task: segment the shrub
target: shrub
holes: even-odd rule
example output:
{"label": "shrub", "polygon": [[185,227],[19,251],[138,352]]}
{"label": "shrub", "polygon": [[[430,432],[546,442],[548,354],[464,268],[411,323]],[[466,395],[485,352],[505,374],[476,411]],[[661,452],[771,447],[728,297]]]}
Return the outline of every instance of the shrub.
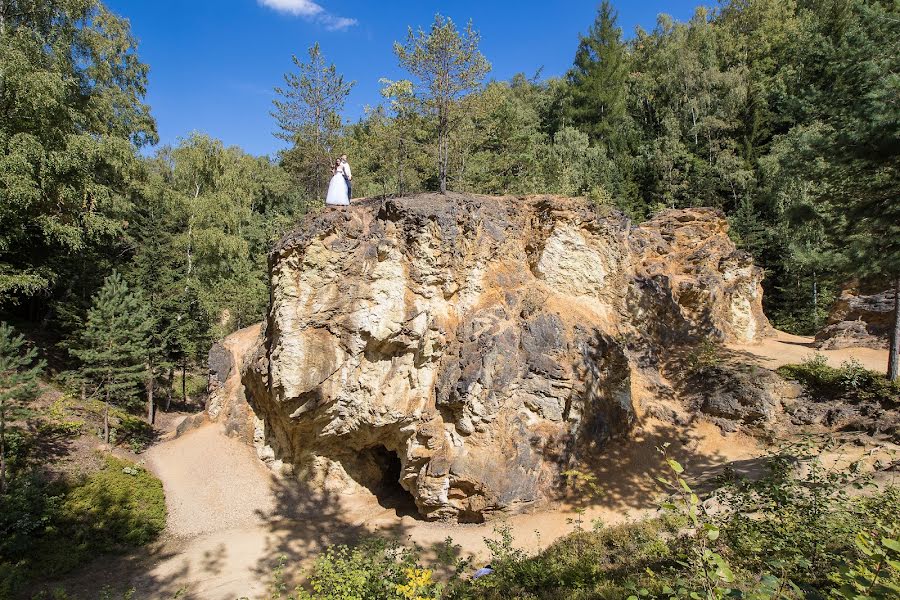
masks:
{"label": "shrub", "polygon": [[418,564],[418,552],[383,540],[372,538],[355,547],[341,545],[329,547],[317,557],[309,573],[308,589],[298,588],[291,594],[285,595],[287,588],[283,577],[284,557],[276,569],[270,595],[271,600],[375,600],[423,600],[440,597],[440,587],[432,581],[432,572]]}
{"label": "shrub", "polygon": [[797,380],[818,400],[845,398],[852,401],[874,400],[886,405],[893,406],[900,404],[900,382],[891,382],[882,374],[866,369],[855,359],[843,362],[839,368],[828,366],[826,358],[822,355],[817,353],[800,364],[785,365],[776,370],[782,377]]}
{"label": "shrub", "polygon": [[106,467],[90,476],[68,493],[61,509],[62,517],[78,545],[85,545],[95,551],[106,552],[117,549],[124,545],[139,546],[153,540],[165,528],[166,516],[166,506],[161,482],[145,470],[127,462],[113,457],[107,457]]}
{"label": "shrub", "polygon": [[34,473],[22,475],[15,480],[8,493],[0,497],[0,598],[11,594],[14,589],[39,575],[43,579],[61,574],[103,553],[113,552],[144,544],[154,539],[164,529],[166,518],[165,501],[161,482],[145,470],[126,461],[107,456],[104,468],[72,482],[49,482]]}
{"label": "shrub", "polygon": [[[900,489],[892,487],[870,495],[851,495],[849,490],[867,485],[856,469],[827,470],[817,458],[825,449],[808,442],[783,447],[768,459],[768,472],[758,481],[741,481],[730,475],[719,480],[722,485],[707,501],[692,489],[681,465],[664,455],[670,475],[659,479],[668,495],[662,502],[663,516],[609,528],[596,525],[590,532],[573,521],[573,532],[535,555],[516,547],[510,526],[498,524],[493,538],[485,539],[494,573],[474,581],[461,576],[459,567],[443,589],[434,583],[432,572],[419,563],[417,552],[374,540],[356,548],[333,546],[317,558],[309,577],[309,590],[297,589],[291,600],[353,598],[467,599],[718,600],[741,598],[748,600],[884,600],[896,598],[900,585]],[[272,599],[284,599],[283,564],[276,572]]]}

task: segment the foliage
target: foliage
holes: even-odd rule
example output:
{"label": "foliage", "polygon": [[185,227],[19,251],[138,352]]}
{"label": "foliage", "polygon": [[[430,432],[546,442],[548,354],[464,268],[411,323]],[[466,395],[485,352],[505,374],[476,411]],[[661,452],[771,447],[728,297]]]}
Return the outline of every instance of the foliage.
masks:
{"label": "foliage", "polygon": [[829,366],[826,359],[823,355],[817,353],[799,364],[784,365],[776,371],[785,378],[797,380],[818,399],[830,399],[843,398],[850,401],[874,400],[888,406],[897,406],[900,402],[900,383],[889,381],[884,374],[865,369],[856,359],[845,361],[837,368]]}
{"label": "foliage", "polygon": [[38,577],[45,579],[65,572],[101,554],[126,550],[153,540],[164,529],[166,518],[165,501],[161,482],[144,469],[122,460],[107,455],[104,468],[75,481],[48,481],[35,471],[21,473],[13,483],[9,493],[0,498],[0,595]]}
{"label": "foliage", "polygon": [[58,284],[67,285],[64,278],[68,255],[116,244],[124,232],[128,185],[140,165],[136,148],[157,141],[154,121],[142,100],[146,92],[148,67],[139,60],[128,21],[109,12],[99,0],[53,0],[27,3],[0,1],[0,195],[0,305],[8,305],[49,292]]}
{"label": "foliage", "polygon": [[856,546],[862,557],[852,564],[848,564],[837,572],[830,575],[830,579],[839,586],[832,593],[832,598],[851,600],[881,600],[900,596],[900,585],[897,580],[900,573],[900,542],[896,528],[881,526],[874,535],[864,530],[857,535]]}
{"label": "foliage", "polygon": [[112,457],[107,457],[104,469],[92,475],[69,491],[61,507],[62,518],[73,531],[73,541],[77,544],[99,552],[111,551],[122,545],[139,546],[153,540],[164,529],[166,518],[166,509],[161,482],[144,469]]}
{"label": "foliage", "polygon": [[275,135],[293,145],[282,156],[285,165],[303,184],[309,196],[320,199],[324,198],[324,194],[334,161],[335,147],[339,140],[343,125],[341,115],[346,99],[355,83],[345,81],[333,64],[328,66],[319,46],[317,42],[308,50],[309,60],[303,63],[294,55],[292,59],[300,74],[288,73],[284,74],[285,88],[277,87],[274,92],[282,98],[274,100],[275,110],[272,114],[280,129]]}
{"label": "foliage", "polygon": [[453,580],[447,588],[447,598],[601,598],[606,599],[677,598],[710,600],[716,598],[777,599],[866,597],[865,590],[878,590],[870,597],[890,599],[900,578],[895,554],[900,498],[897,487],[859,496],[848,492],[866,479],[853,469],[827,469],[819,458],[830,449],[806,443],[784,447],[770,457],[768,473],[762,479],[747,481],[730,476],[722,479],[717,494],[704,500],[692,487],[681,464],[667,455],[663,458],[670,474],[660,479],[667,493],[662,501],[663,517],[590,531],[577,530],[534,556],[516,548],[508,527],[498,527],[499,539],[487,539],[494,574],[475,581]]}
{"label": "foliage", "polygon": [[26,403],[37,395],[39,376],[44,367],[44,361],[36,361],[37,353],[36,349],[27,347],[23,336],[15,334],[14,330],[7,324],[0,321],[0,495],[5,494],[7,487],[7,435],[11,422],[19,419],[23,416]]}
{"label": "foliage", "polygon": [[708,338],[704,338],[701,343],[692,348],[686,359],[686,365],[690,373],[694,375],[703,375],[713,373],[716,367],[721,366],[724,361],[722,344]]}
{"label": "foliage", "polygon": [[446,193],[452,136],[458,127],[459,118],[457,108],[460,101],[465,95],[478,89],[483,79],[490,69],[490,65],[479,50],[480,36],[470,21],[461,35],[452,20],[437,14],[429,32],[420,29],[416,32],[409,28],[405,43],[395,42],[394,50],[399,62],[413,77],[413,92],[428,115],[434,119],[436,137],[438,177],[441,192]]}
{"label": "foliage", "polygon": [[573,124],[580,129],[589,133],[593,139],[601,141],[609,148],[618,149],[622,142],[620,138],[626,111],[626,83],[628,62],[627,49],[621,37],[622,31],[616,25],[617,16],[609,0],[604,0],[599,6],[597,16],[587,35],[581,37],[575,56],[573,67],[569,74],[571,98],[569,105]]}
{"label": "foliage", "polygon": [[[71,351],[80,361],[80,376],[85,383],[91,387],[92,393],[103,397],[108,409],[110,402],[128,406],[137,396],[140,384],[145,383],[149,377],[150,335],[152,324],[147,306],[140,293],[133,293],[118,273],[114,272],[105,280],[104,285],[96,295],[77,344]],[[104,419],[105,442],[109,442],[109,431],[108,418]]]}
{"label": "foliage", "polygon": [[309,573],[308,589],[298,588],[286,596],[287,587],[284,581],[284,558],[277,568],[269,597],[273,600],[285,598],[289,600],[422,600],[439,597],[440,586],[432,581],[432,572],[420,566],[417,552],[373,537],[352,548],[342,545],[329,547],[314,561]]}

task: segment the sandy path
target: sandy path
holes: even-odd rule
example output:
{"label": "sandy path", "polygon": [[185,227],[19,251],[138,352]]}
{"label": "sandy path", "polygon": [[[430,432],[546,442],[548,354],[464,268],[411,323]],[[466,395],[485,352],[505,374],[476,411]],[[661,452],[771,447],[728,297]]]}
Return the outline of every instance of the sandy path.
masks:
{"label": "sandy path", "polygon": [[842,362],[854,358],[867,368],[879,372],[886,371],[887,365],[887,351],[864,348],[847,348],[836,350],[820,350],[814,347],[814,338],[799,336],[777,331],[775,336],[754,344],[728,344],[730,349],[745,353],[753,358],[761,365],[773,369],[786,364],[799,363],[817,353],[822,354],[831,366],[839,367]]}
{"label": "sandy path", "polygon": [[[385,500],[383,507],[372,495],[323,496],[310,493],[294,481],[281,481],[259,462],[252,448],[226,436],[219,425],[213,423],[155,446],[145,456],[145,465],[163,481],[170,518],[164,539],[148,553],[100,563],[66,584],[71,591],[96,592],[98,580],[136,589],[135,598],[171,598],[180,591],[182,599],[223,600],[264,597],[273,566],[285,555],[291,573],[300,573],[311,558],[329,543],[352,543],[374,532],[421,546],[427,559],[449,535],[464,553],[484,558],[487,553],[483,538],[493,536],[494,524],[455,526],[423,522]],[[654,513],[659,490],[651,479],[661,465],[655,447],[669,441],[673,453],[694,477],[703,479],[730,463],[737,471],[750,472],[759,467],[762,450],[754,439],[738,434],[723,435],[709,423],[700,422],[686,430],[652,420],[644,421],[628,443],[612,445],[592,467],[601,491],[600,497],[584,503],[586,527],[594,518],[610,525]],[[517,545],[534,551],[573,530],[574,506],[568,505],[508,518]],[[795,362],[812,353],[811,339],[781,334],[758,345],[732,346],[768,367]],[[870,368],[884,368],[886,352],[856,349],[823,352],[835,366],[852,355]]]}
{"label": "sandy path", "polygon": [[[97,592],[97,580],[136,590],[135,598],[184,598],[211,600],[264,597],[272,569],[280,556],[286,556],[290,571],[299,575],[311,557],[331,543],[353,543],[373,532],[420,546],[427,560],[449,535],[466,555],[487,556],[484,537],[492,537],[495,524],[473,525],[447,525],[419,521],[403,508],[383,507],[371,494],[320,496],[304,491],[296,481],[280,481],[258,461],[252,449],[225,435],[218,424],[210,424],[154,447],[146,456],[144,465],[163,480],[170,516],[164,538],[148,554],[99,563],[65,584],[73,592]],[[676,454],[696,476],[703,476],[729,462],[739,469],[752,467],[760,451],[751,439],[738,435],[722,436],[715,427],[702,423],[686,433],[663,424],[649,421],[629,444],[614,448],[593,466],[603,495],[585,506],[585,528],[596,518],[609,525],[653,513],[658,492],[650,476],[661,463],[654,447],[671,441]],[[574,506],[559,506],[553,509],[513,516],[507,520],[519,546],[535,551],[573,530]]]}

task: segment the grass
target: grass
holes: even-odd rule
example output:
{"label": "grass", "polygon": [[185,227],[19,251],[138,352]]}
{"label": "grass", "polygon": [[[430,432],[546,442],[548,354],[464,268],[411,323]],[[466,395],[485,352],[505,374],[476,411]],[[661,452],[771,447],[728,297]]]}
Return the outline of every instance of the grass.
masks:
{"label": "grass", "polygon": [[8,597],[17,589],[31,581],[42,580],[60,575],[103,554],[119,552],[148,543],[156,538],[165,526],[167,513],[162,483],[151,474],[133,463],[105,455],[102,469],[70,481],[45,482],[35,473],[24,474],[15,480],[8,494],[0,498],[0,597]]}

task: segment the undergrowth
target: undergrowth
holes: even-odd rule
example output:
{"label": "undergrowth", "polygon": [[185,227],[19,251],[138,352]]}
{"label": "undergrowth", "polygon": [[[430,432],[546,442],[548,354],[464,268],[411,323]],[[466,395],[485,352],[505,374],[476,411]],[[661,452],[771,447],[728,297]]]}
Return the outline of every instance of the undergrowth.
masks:
{"label": "undergrowth", "polygon": [[437,583],[435,573],[424,566],[417,552],[384,542],[368,542],[355,548],[335,546],[320,555],[305,576],[308,585],[289,591],[284,582],[287,565],[281,562],[269,597],[273,600],[329,600],[341,598],[392,599],[484,599],[723,600],[730,597],[751,600],[884,600],[900,598],[900,489],[875,490],[857,468],[827,468],[821,457],[824,448],[805,442],[782,448],[767,459],[767,475],[753,481],[725,473],[712,495],[703,499],[691,486],[682,466],[661,450],[670,475],[658,479],[663,489],[658,517],[608,528],[596,521],[591,529],[576,525],[572,533],[534,554],[517,547],[509,527],[501,524],[486,544],[490,551],[492,574],[474,580],[468,576],[471,564],[457,559],[450,576]]}
{"label": "undergrowth", "polygon": [[7,494],[0,496],[0,598],[7,598],[30,581],[45,580],[64,573],[102,554],[120,551],[147,543],[155,538],[166,525],[166,506],[161,482],[147,471],[132,463],[106,455],[103,469],[70,481],[47,481],[34,472],[26,473],[15,479]]}
{"label": "undergrowth", "polygon": [[851,401],[861,401],[874,400],[888,406],[900,406],[900,381],[890,382],[884,374],[866,369],[855,359],[843,362],[839,368],[829,366],[825,357],[818,353],[801,363],[782,366],[776,371],[783,377],[798,381],[812,394],[815,399],[826,400],[841,398]]}

